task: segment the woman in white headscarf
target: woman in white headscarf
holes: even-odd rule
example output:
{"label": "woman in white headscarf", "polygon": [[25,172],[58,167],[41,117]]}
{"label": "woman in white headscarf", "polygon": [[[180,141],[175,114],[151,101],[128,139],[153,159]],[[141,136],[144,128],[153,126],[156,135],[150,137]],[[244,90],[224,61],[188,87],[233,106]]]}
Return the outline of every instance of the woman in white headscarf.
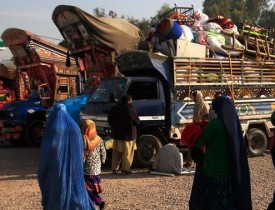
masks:
{"label": "woman in white headscarf", "polygon": [[209,104],[204,101],[203,94],[199,91],[197,91],[192,94],[193,95],[193,99],[195,103],[194,105],[193,118],[193,122],[202,122],[200,121],[204,120],[208,119],[209,111],[210,107]]}
{"label": "woman in white headscarf", "polygon": [[[193,118],[193,123],[196,123],[208,120],[209,111],[210,107],[209,104],[204,101],[203,95],[200,91],[196,91],[192,93],[193,101],[194,101]],[[191,166],[193,161],[192,162],[191,152],[191,148],[188,148],[187,155],[187,159],[185,164],[184,165],[185,167],[189,167]]]}

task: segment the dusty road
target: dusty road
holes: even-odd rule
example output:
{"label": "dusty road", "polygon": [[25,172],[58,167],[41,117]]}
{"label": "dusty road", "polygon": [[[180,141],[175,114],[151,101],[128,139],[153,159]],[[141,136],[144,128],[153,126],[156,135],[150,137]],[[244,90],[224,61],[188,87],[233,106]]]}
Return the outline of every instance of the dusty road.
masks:
{"label": "dusty road", "polygon": [[[135,174],[129,175],[116,175],[110,174],[110,168],[108,165],[103,167],[102,179],[104,190],[103,195],[107,204],[106,209],[113,210],[118,209],[125,210],[129,209],[156,210],[183,210],[188,209],[187,205],[193,180],[193,176],[183,176],[167,177],[150,175],[146,169],[134,169]],[[42,209],[40,204],[41,200],[40,192],[37,181],[37,170],[39,154],[39,148],[14,148],[8,145],[4,145],[0,143],[0,210],[37,210]],[[275,188],[275,172],[272,165],[270,155],[266,155],[262,157],[249,159],[252,183],[251,184],[252,188],[253,206],[253,210],[265,210],[272,197],[274,186]]]}

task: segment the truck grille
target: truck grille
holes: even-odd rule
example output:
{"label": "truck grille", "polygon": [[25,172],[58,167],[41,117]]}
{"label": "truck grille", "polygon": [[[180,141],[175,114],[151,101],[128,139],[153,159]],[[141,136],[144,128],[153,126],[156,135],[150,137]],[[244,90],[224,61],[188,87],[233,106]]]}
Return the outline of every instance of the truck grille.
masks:
{"label": "truck grille", "polygon": [[1,120],[10,119],[10,115],[8,114],[11,112],[7,111],[0,111],[0,118]]}

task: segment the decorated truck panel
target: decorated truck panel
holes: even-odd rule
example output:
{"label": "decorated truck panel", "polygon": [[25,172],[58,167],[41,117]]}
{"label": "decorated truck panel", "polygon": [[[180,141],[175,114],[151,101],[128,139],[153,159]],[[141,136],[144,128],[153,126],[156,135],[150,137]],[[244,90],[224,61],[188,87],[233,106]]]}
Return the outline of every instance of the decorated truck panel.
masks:
{"label": "decorated truck panel", "polygon": [[76,97],[61,101],[66,107],[69,113],[78,124],[80,120],[79,113],[81,108],[86,102],[90,94],[97,86],[100,79],[116,76],[119,72],[116,71],[115,61],[114,59],[117,54],[123,51],[128,50],[137,49],[139,42],[144,39],[140,30],[135,26],[124,19],[101,17],[96,17],[75,6],[63,5],[59,5],[54,10],[52,16],[53,21],[62,35],[69,50],[71,56],[77,57],[80,70],[84,78],[82,82],[83,94]]}
{"label": "decorated truck panel", "polygon": [[0,110],[4,105],[5,104],[11,102],[15,100],[16,100],[16,89],[17,74],[15,68],[16,68],[12,61],[11,61],[1,64],[0,65]]}
{"label": "decorated truck panel", "polygon": [[14,62],[16,69],[18,75],[24,75],[17,77],[17,101],[5,104],[0,111],[1,131],[1,140],[5,141],[9,141],[14,144],[18,144],[39,145],[42,138],[43,130],[43,124],[46,119],[46,109],[54,104],[54,102],[75,96],[79,93],[79,71],[74,60],[71,58],[71,66],[66,66],[67,52],[65,48],[49,42],[25,30],[14,28],[9,28],[2,33],[1,37],[4,41],[6,46],[10,49],[14,57]]}

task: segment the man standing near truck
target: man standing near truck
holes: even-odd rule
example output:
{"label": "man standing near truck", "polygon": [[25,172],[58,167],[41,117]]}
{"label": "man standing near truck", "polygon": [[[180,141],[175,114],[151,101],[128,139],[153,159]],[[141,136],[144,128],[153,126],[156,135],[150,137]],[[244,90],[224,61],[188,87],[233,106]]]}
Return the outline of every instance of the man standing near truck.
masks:
{"label": "man standing near truck", "polygon": [[136,143],[137,133],[136,126],[140,120],[136,111],[136,110],[132,104],[132,96],[128,95],[124,95],[121,99],[120,103],[112,108],[108,116],[108,123],[110,124],[112,131],[112,136],[114,139],[112,150],[112,170],[114,174],[118,174],[120,166],[121,164],[121,174],[125,174],[127,175],[132,173],[130,169],[133,161],[134,155],[134,150],[137,150]]}

